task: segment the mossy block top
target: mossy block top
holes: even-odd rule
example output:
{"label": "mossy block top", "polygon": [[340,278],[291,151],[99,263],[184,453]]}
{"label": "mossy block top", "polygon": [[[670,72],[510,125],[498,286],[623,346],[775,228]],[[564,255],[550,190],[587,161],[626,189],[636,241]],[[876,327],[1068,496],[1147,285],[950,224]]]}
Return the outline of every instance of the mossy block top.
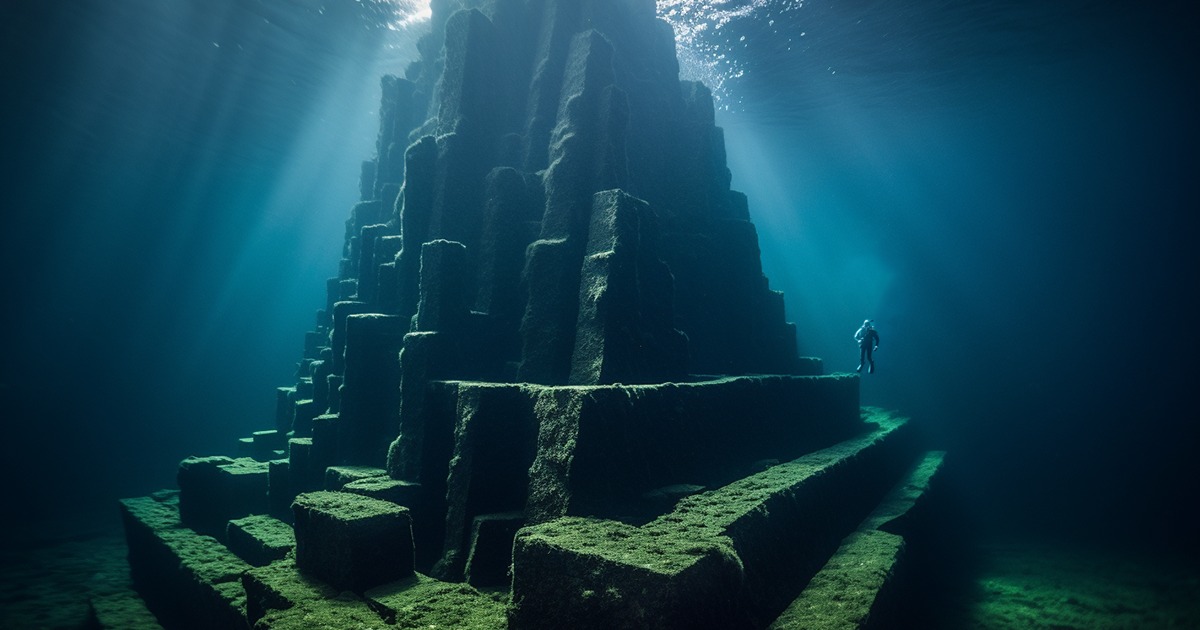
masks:
{"label": "mossy block top", "polygon": [[885,584],[889,580],[904,543],[902,537],[876,530],[851,533],[824,568],[815,575],[801,594],[771,625],[768,630],[784,630],[796,628],[819,628],[823,630],[859,630],[870,616],[877,597]]}
{"label": "mossy block top", "polygon": [[311,606],[300,605],[281,610],[275,609],[266,611],[265,616],[255,624],[255,628],[268,628],[272,630],[379,630],[386,627],[378,615],[370,609],[366,602],[349,592],[343,592],[332,598],[324,600]]}
{"label": "mossy block top", "polygon": [[887,437],[908,421],[882,411],[872,411],[871,422],[879,427],[855,438],[766,470],[718,489],[681,499],[674,511],[640,527],[616,521],[576,517],[565,517],[522,529],[517,537],[527,546],[542,542],[582,555],[588,555],[665,574],[677,573],[712,554],[734,554],[730,536],[742,519],[765,513],[768,499],[793,493],[803,483]]}
{"label": "mossy block top", "polygon": [[237,458],[229,463],[218,466],[222,471],[232,475],[266,475],[269,471],[269,464],[266,462],[260,462],[250,458]]}
{"label": "mossy block top", "polygon": [[521,543],[529,548],[540,543],[569,550],[573,554],[589,556],[627,566],[635,566],[652,572],[670,575],[677,574],[692,566],[702,558],[715,554],[724,555],[734,553],[728,539],[721,538],[719,530],[706,531],[689,527],[637,527],[616,521],[582,517],[563,517],[553,521],[522,529],[518,534]]}
{"label": "mossy block top", "polygon": [[331,488],[335,486],[339,488],[350,482],[373,477],[386,477],[388,473],[385,469],[365,466],[331,466],[326,469],[327,486]]}
{"label": "mossy block top", "polygon": [[238,528],[261,543],[265,547],[273,549],[293,548],[295,544],[295,538],[293,528],[287,524],[271,516],[265,515],[254,515],[230,521],[230,526]]}
{"label": "mossy block top", "polygon": [[193,468],[212,468],[233,463],[235,460],[225,456],[207,456],[203,457],[193,456],[189,456],[180,463],[180,470],[189,470]]}
{"label": "mossy block top", "polygon": [[860,531],[870,529],[879,529],[903,535],[903,522],[912,509],[929,490],[932,479],[941,471],[944,461],[946,451],[932,451],[925,454],[906,475],[889,493],[864,521],[860,527]]}
{"label": "mossy block top", "polygon": [[161,530],[181,527],[178,503],[178,491],[161,491],[150,496],[124,499],[118,500],[123,511],[136,522],[154,532]]}
{"label": "mossy block top", "polygon": [[389,502],[361,495],[342,492],[321,491],[298,495],[293,505],[306,511],[319,512],[341,521],[358,521],[383,516],[407,515],[408,509]]}
{"label": "mossy block top", "polygon": [[387,622],[401,628],[453,628],[457,630],[502,630],[507,627],[506,606],[466,584],[443,582],[416,572],[410,577],[369,590],[365,594],[366,598]]}
{"label": "mossy block top", "polygon": [[347,483],[343,488],[348,491],[364,491],[368,492],[389,490],[395,488],[420,487],[419,483],[397,480],[391,478],[385,475],[360,479]]}
{"label": "mossy block top", "polygon": [[325,582],[300,572],[296,565],[294,555],[290,554],[283,559],[273,562],[265,566],[251,569],[247,571],[243,580],[248,593],[253,592],[263,605],[267,608],[287,609],[296,606],[307,608],[314,608],[324,601],[338,596],[339,591]]}

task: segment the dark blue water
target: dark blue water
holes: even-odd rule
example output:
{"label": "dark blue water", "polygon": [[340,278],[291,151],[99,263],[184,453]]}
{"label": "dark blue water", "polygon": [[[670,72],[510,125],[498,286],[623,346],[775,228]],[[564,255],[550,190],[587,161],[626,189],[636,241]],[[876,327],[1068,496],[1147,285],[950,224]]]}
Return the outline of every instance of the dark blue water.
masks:
{"label": "dark blue water", "polygon": [[[1182,4],[1125,5],[1089,2],[660,2],[664,12],[690,5],[707,13],[677,13],[685,73],[716,85],[735,188],[748,193],[771,286],[786,293],[789,319],[798,322],[801,354],[825,357],[827,372],[852,370],[858,361],[852,334],[864,318],[875,318],[881,337],[877,374],[863,377],[863,403],[901,409],[919,420],[932,444],[951,449],[967,509],[983,525],[1104,536],[1126,541],[1177,540],[1199,489],[1192,448],[1198,432],[1189,399],[1198,371],[1192,359],[1197,126],[1193,112],[1197,49]],[[112,509],[112,499],[171,486],[176,463],[186,455],[228,452],[237,438],[271,425],[275,386],[286,385],[340,254],[343,222],[356,194],[359,161],[374,154],[378,75],[402,70],[421,22],[390,28],[377,5],[346,1],[248,0],[4,3],[0,15],[5,113],[2,168],[5,361],[0,372],[5,460],[13,505],[33,506],[43,515],[85,508]]]}

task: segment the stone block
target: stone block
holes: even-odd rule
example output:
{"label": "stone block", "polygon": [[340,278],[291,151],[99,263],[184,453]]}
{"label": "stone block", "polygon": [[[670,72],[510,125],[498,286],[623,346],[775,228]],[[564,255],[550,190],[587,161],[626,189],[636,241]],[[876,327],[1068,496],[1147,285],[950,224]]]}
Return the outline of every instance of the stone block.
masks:
{"label": "stone block", "polygon": [[256,514],[266,514],[268,510],[268,464],[248,458],[231,459],[223,456],[209,457],[190,457],[181,462],[177,476],[177,481],[180,488],[180,512],[183,524],[201,533],[224,539],[226,523],[230,520]]}
{"label": "stone block", "polygon": [[673,511],[639,528],[614,521],[569,517],[521,529],[514,546],[513,600],[520,602],[509,620],[512,630],[558,627],[587,628],[759,628],[775,618],[836,548],[840,537],[855,527],[887,491],[887,485],[900,476],[911,448],[906,420],[875,411],[869,419],[876,427],[857,437],[779,465],[716,490],[682,499]]}
{"label": "stone block", "polygon": [[136,588],[151,610],[166,627],[187,630],[248,630],[244,593],[240,584],[240,575],[251,567],[214,538],[199,534],[184,526],[179,517],[179,506],[175,492],[163,492],[147,497],[120,500],[120,507],[128,545],[131,574]]}
{"label": "stone block", "polygon": [[294,399],[292,396],[295,391],[295,387],[281,387],[276,389],[276,408],[275,429],[285,432],[292,430],[292,422],[295,414],[294,407]]}
{"label": "stone block", "polygon": [[422,244],[421,250],[420,289],[420,300],[417,311],[414,331],[457,332],[463,328],[470,310],[470,300],[467,291],[467,248],[461,243],[439,239]]}
{"label": "stone block", "polygon": [[227,548],[252,566],[263,566],[284,558],[295,546],[295,538],[292,527],[288,524],[268,515],[256,515],[230,521],[227,527]]}
{"label": "stone block", "polygon": [[400,401],[400,367],[399,356],[409,323],[400,317],[374,314],[348,315],[346,322],[345,368],[339,413],[337,463],[367,466],[385,465],[388,447],[398,433]]}
{"label": "stone block", "polygon": [[466,584],[442,582],[416,572],[408,578],[372,589],[365,593],[365,597],[385,622],[398,628],[452,628],[456,630],[504,630],[507,626],[505,605]]}
{"label": "stone block", "polygon": [[[858,405],[858,378],[846,375],[814,377],[763,376],[722,378],[708,381],[654,385],[540,388],[532,392],[539,431],[537,455],[529,470],[527,516],[534,523],[565,515],[628,516],[635,513],[652,519],[658,513],[642,514],[643,494],[668,485],[685,484],[719,487],[747,474],[754,462],[765,459],[789,460],[848,438],[862,429]],[[739,418],[738,423],[730,425],[730,418]]]}
{"label": "stone block", "polygon": [[906,575],[907,553],[905,535],[925,500],[932,481],[941,471],[945,453],[937,451],[924,454],[855,531],[843,539],[838,549],[806,586],[803,591],[770,626],[768,630],[800,630],[808,628],[827,628],[831,630],[861,630],[899,627],[904,620],[897,614],[898,582]]}
{"label": "stone block", "polygon": [[326,469],[338,463],[338,437],[337,424],[340,418],[335,414],[323,414],[313,420],[312,444],[309,463],[312,479],[317,488],[324,488]]}
{"label": "stone block", "polygon": [[[442,556],[431,572],[431,576],[448,581],[462,581],[472,542],[472,522],[482,514],[521,512],[526,505],[529,468],[535,457],[538,430],[530,387],[525,385],[482,383],[459,383],[457,387],[453,452],[446,477],[445,537],[442,546]],[[504,544],[506,557],[512,540]],[[487,574],[488,568],[482,568],[482,576]],[[480,559],[486,565],[488,559]]]}
{"label": "stone block", "polygon": [[352,301],[347,299],[336,303],[333,307],[333,330],[331,338],[331,346],[333,361],[333,374],[339,375],[344,374],[344,366],[346,335],[346,318],[352,315],[370,312],[371,306],[361,301]]}
{"label": "stone block", "polygon": [[295,523],[297,567],[340,589],[360,593],[370,588],[410,575],[413,571],[413,546],[409,511],[401,506],[355,494],[338,492],[316,492],[298,496],[293,506]]}
{"label": "stone block", "polygon": [[348,482],[340,488],[341,491],[352,493],[390,502],[417,511],[422,493],[421,484],[393,479],[386,476],[376,476]]}
{"label": "stone block", "polygon": [[334,491],[341,490],[345,485],[351,482],[370,478],[387,477],[387,471],[382,468],[363,466],[331,466],[326,469],[324,489]]}
{"label": "stone block", "polygon": [[659,258],[657,220],[647,204],[618,190],[595,193],[591,215],[586,253],[582,263],[575,339],[569,383],[573,385],[624,383],[655,383],[677,381],[686,377],[687,338],[673,327],[673,283],[669,269]]}
{"label": "stone block", "polygon": [[319,413],[319,408],[315,402],[310,399],[297,400],[294,406],[294,417],[292,423],[292,431],[293,435],[301,437],[307,437],[311,435],[312,429],[312,421]]}
{"label": "stone block", "polygon": [[[318,490],[323,487],[323,469],[314,470],[311,454],[312,446],[312,438],[291,438],[288,443],[288,451],[287,456],[289,464],[288,472],[290,489],[293,499],[296,494]],[[290,513],[290,501],[287,509]]]}
{"label": "stone block", "polygon": [[524,515],[520,512],[506,512],[508,513],[485,514],[476,516],[472,524],[469,554],[466,560],[465,577],[468,584],[481,587],[506,585],[510,583],[511,575],[513,541],[517,532],[524,524]]}
{"label": "stone block", "polygon": [[268,461],[268,514],[277,519],[290,522],[292,516],[290,506],[298,491],[293,488],[291,469],[291,464],[289,460],[283,458]]}

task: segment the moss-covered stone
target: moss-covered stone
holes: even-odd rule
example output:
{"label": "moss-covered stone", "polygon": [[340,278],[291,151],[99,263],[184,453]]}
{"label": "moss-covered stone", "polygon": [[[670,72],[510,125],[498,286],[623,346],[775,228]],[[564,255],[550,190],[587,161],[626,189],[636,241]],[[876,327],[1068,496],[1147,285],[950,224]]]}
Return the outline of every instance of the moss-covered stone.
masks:
{"label": "moss-covered stone", "polygon": [[342,486],[342,491],[366,496],[400,505],[414,509],[420,495],[421,488],[420,484],[385,477],[371,477],[350,482]]}
{"label": "moss-covered stone", "polygon": [[227,521],[253,514],[266,514],[268,510],[269,464],[249,458],[232,459],[220,456],[210,457],[190,457],[182,461],[178,470],[177,479],[180,489],[180,513],[184,524],[201,533],[224,539]]}
{"label": "moss-covered stone", "polygon": [[383,468],[364,466],[331,466],[326,469],[325,476],[325,490],[340,490],[348,483],[359,480],[380,477],[387,478],[387,471]]}
{"label": "moss-covered stone", "polygon": [[565,618],[578,628],[688,628],[700,624],[717,628],[760,627],[779,613],[835,548],[840,536],[859,522],[886,490],[888,480],[897,478],[907,451],[906,420],[875,411],[869,418],[877,426],[860,436],[769,469],[715,490],[681,499],[674,511],[641,527],[589,518],[564,518],[522,529],[514,544],[513,629],[550,628]]}
{"label": "moss-covered stone", "polygon": [[275,518],[265,515],[255,515],[228,522],[227,534],[228,548],[248,563],[257,566],[264,566],[274,561],[284,558],[295,546],[295,536],[291,526]]}
{"label": "moss-covered stone", "polygon": [[896,623],[895,606],[897,576],[903,574],[906,555],[905,541],[901,534],[907,531],[924,500],[933,480],[942,469],[945,452],[935,451],[922,456],[854,532],[842,540],[840,547],[808,584],[803,591],[772,624],[768,630],[858,630],[890,628]]}
{"label": "moss-covered stone", "polygon": [[507,625],[505,606],[488,596],[465,584],[442,582],[417,573],[411,577],[370,590],[365,595],[370,604],[383,619],[399,628],[452,628],[458,630],[503,630]]}
{"label": "moss-covered stone", "polygon": [[121,500],[120,505],[130,551],[131,572],[135,585],[149,607],[170,628],[247,629],[244,592],[240,585],[240,575],[251,567],[212,537],[201,535],[184,526],[179,519],[177,502],[174,494],[160,494],[155,496]]}
{"label": "moss-covered stone", "polygon": [[294,504],[297,565],[302,569],[340,589],[360,592],[378,585],[407,576],[414,571],[411,523],[408,509],[391,503],[356,494],[337,492],[317,492],[299,495]]}

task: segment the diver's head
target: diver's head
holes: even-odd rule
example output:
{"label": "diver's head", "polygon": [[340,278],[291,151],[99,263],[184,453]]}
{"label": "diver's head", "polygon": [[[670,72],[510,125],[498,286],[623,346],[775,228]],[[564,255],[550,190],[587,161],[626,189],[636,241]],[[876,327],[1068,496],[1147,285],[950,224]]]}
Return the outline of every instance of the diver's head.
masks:
{"label": "diver's head", "polygon": [[872,328],[873,326],[873,320],[867,319],[868,320],[864,320],[862,327],[865,328]]}

